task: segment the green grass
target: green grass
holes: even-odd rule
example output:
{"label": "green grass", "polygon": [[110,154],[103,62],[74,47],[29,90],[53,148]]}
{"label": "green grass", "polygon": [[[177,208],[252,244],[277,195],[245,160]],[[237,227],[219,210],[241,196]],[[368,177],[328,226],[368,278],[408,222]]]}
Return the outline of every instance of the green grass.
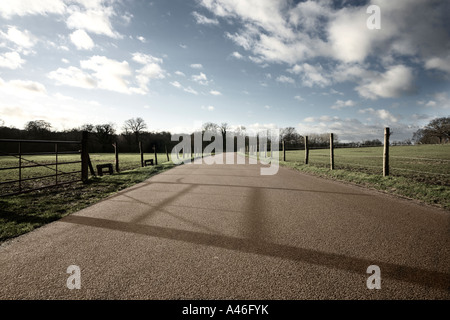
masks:
{"label": "green grass", "polygon": [[281,165],[287,166],[303,172],[342,181],[354,183],[393,194],[413,199],[449,210],[450,206],[450,145],[421,145],[417,146],[390,146],[390,176],[383,178],[383,147],[353,148],[335,149],[335,170],[330,170],[329,150],[325,149],[310,150],[309,165],[304,165],[304,150],[286,151],[286,161],[280,161]]}
{"label": "green grass", "polygon": [[[75,212],[95,203],[121,190],[143,181],[154,175],[173,167],[175,165],[170,161],[168,162],[165,154],[158,154],[158,165],[140,168],[140,155],[124,154],[120,156],[121,172],[99,177],[91,177],[87,183],[78,182],[18,195],[0,197],[0,242],[23,234],[48,223],[59,219],[71,213]],[[91,154],[91,160],[94,166],[101,163],[113,162],[115,155],[107,154]],[[28,176],[34,176],[53,173],[51,169],[38,167],[29,169]],[[40,163],[51,163],[55,159],[47,156],[34,156],[27,158]],[[1,182],[7,179],[17,179],[13,170],[4,170],[0,178]],[[4,159],[0,159],[0,167],[12,166],[15,159]],[[73,169],[79,170],[81,164],[77,164],[59,168],[68,171]],[[78,156],[67,156],[67,161],[80,158]],[[38,180],[37,183],[43,184],[48,182]],[[153,156],[145,159],[153,159]]]}
{"label": "green grass", "polygon": [[[41,155],[39,156],[24,156],[22,160],[22,166],[28,166],[36,164],[44,164],[44,167],[40,167],[22,168],[22,179],[32,178],[49,175],[54,175],[56,171],[56,166],[50,164],[55,163],[55,155]],[[133,170],[140,167],[140,154],[124,154],[119,155],[119,166],[121,171]],[[98,164],[113,163],[114,165],[115,158],[114,154],[90,154],[90,158],[95,171]],[[50,177],[37,180],[24,181],[21,186],[25,189],[29,189],[41,187],[46,185],[55,184],[55,177]],[[8,181],[17,180],[19,176],[19,169],[13,169],[0,171],[0,181]],[[2,156],[0,159],[0,168],[14,167],[19,165],[19,159],[11,156]],[[80,163],[74,164],[65,164],[57,166],[59,172],[67,173],[79,171],[81,167]],[[12,184],[0,185],[0,194],[6,194],[18,191],[18,183],[10,183]],[[57,178],[59,183],[73,180],[80,179],[82,173],[75,173],[68,175],[61,175]],[[71,162],[80,160],[80,155],[58,155],[58,162]],[[158,164],[163,164],[170,163],[170,153],[168,162],[165,154],[159,152],[157,155],[158,160]],[[144,159],[154,159],[154,154],[144,154]]]}

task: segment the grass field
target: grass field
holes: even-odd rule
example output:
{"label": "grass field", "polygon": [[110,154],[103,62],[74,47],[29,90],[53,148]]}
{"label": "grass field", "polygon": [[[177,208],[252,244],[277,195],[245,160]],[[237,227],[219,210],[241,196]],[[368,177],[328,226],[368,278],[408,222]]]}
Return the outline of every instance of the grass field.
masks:
{"label": "grass field", "polygon": [[304,164],[304,150],[290,150],[286,152],[286,161],[280,161],[280,164],[304,172],[332,179],[354,183],[396,195],[413,199],[449,210],[450,206],[450,145],[421,145],[417,146],[390,146],[390,176],[383,178],[383,147],[349,148],[335,149],[335,170],[330,170],[330,149],[322,149],[310,150],[308,166]]}
{"label": "grass field", "polygon": [[[445,145],[390,146],[390,175],[394,177],[403,177],[412,179],[416,181],[434,185],[450,186],[450,144]],[[365,148],[337,148],[334,150],[335,160],[335,169],[339,169],[358,172],[362,172],[370,174],[383,174],[383,147],[367,147]],[[309,154],[309,164],[316,167],[329,168],[330,164],[330,153],[329,149],[312,149]],[[288,150],[286,153],[286,162],[297,163],[303,163],[305,154],[303,150]]]}
{"label": "grass field", "polygon": [[[31,166],[38,164],[47,166],[23,168],[21,170],[22,179],[26,179],[44,176],[52,175],[52,177],[45,178],[37,180],[31,180],[22,182],[23,189],[38,188],[47,185],[55,184],[56,180],[54,176],[56,171],[55,160],[55,155],[40,155],[38,156],[24,156],[22,160],[22,166]],[[74,180],[79,180],[82,174],[76,171],[81,171],[81,163],[74,163],[72,164],[63,164],[58,166],[58,183]],[[125,154],[120,154],[119,161],[119,166],[121,171],[133,170],[140,167],[140,154]],[[107,154],[90,154],[90,158],[95,171],[96,165],[101,164],[110,163],[114,164],[115,158],[114,154],[105,153]],[[19,169],[13,169],[9,170],[1,170],[0,182],[18,180],[19,176]],[[10,156],[2,156],[0,159],[0,168],[15,167],[19,165],[19,158]],[[18,191],[18,182],[15,183],[0,185],[0,195]],[[72,155],[58,155],[58,163],[80,161],[80,154]],[[169,163],[165,153],[157,153],[158,164],[165,164],[170,163],[170,153],[169,156]],[[144,154],[144,159],[154,159],[154,154]],[[73,174],[67,174],[71,172],[76,172]]]}

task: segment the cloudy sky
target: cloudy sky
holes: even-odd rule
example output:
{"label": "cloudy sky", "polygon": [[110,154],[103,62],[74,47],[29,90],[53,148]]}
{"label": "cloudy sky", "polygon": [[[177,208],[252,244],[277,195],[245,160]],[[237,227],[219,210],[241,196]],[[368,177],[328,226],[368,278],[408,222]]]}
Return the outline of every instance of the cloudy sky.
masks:
{"label": "cloudy sky", "polygon": [[[233,126],[243,125],[250,129],[294,126],[301,133],[316,133],[334,132],[343,140],[359,140],[373,137],[382,138],[383,126],[391,126],[395,139],[411,138],[413,132],[433,118],[450,115],[450,23],[446,16],[450,10],[450,1],[416,0],[327,1],[257,0],[16,0],[0,2],[0,120],[4,125],[22,128],[27,121],[41,119],[50,122],[55,130],[68,129],[88,123],[99,124],[113,122],[119,133],[125,119],[142,116],[151,131],[187,131],[205,122],[227,123]],[[368,28],[367,23],[373,13],[366,10],[371,4],[380,7],[380,29]]]}

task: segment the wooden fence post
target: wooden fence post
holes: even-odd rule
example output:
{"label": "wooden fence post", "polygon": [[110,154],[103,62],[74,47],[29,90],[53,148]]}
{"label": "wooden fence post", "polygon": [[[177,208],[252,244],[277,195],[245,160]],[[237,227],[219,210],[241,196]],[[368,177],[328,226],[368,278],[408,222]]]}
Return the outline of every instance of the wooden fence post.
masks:
{"label": "wooden fence post", "polygon": [[383,176],[389,176],[389,146],[390,128],[388,127],[386,127],[384,133],[384,143],[383,162]]}
{"label": "wooden fence post", "polygon": [[119,163],[119,154],[117,142],[115,142],[114,141],[113,146],[115,150],[115,169],[117,173],[120,172]]}
{"label": "wooden fence post", "polygon": [[286,153],[285,144],[285,140],[282,140],[283,155],[283,161],[286,161]]}
{"label": "wooden fence post", "polygon": [[88,181],[88,168],[89,156],[87,147],[88,141],[88,134],[87,130],[82,132],[81,149],[81,178],[84,184]]}
{"label": "wooden fence post", "polygon": [[170,161],[168,152],[167,147],[167,145],[165,145],[165,150],[168,163]]}
{"label": "wooden fence post", "polygon": [[143,142],[139,141],[140,158],[141,163],[141,167],[144,167],[144,156],[143,152],[142,143]]}
{"label": "wooden fence post", "polygon": [[153,145],[154,155],[155,161],[155,165],[159,164],[158,163],[157,156],[157,150],[155,145]]}
{"label": "wooden fence post", "polygon": [[308,164],[309,158],[309,151],[308,140],[308,136],[306,136],[304,137],[305,149],[305,164]]}
{"label": "wooden fence post", "polygon": [[334,170],[334,134],[332,133],[330,133],[330,169],[333,170]]}

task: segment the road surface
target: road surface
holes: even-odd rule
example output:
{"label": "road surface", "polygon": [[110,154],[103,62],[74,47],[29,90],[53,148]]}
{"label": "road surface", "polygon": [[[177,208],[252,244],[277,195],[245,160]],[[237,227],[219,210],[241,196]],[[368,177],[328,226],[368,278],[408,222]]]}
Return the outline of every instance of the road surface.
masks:
{"label": "road surface", "polygon": [[[178,166],[130,188],[92,206],[0,245],[0,299],[302,299],[450,299],[450,212],[362,188],[307,175],[287,168],[280,168],[275,176],[261,176],[259,165],[209,165],[192,164]],[[381,289],[368,289],[366,280],[373,275],[367,272],[368,266],[379,266],[381,279]],[[67,274],[67,267],[77,265],[80,273]],[[70,284],[80,284],[80,289],[68,289],[67,280],[71,276]]]}

